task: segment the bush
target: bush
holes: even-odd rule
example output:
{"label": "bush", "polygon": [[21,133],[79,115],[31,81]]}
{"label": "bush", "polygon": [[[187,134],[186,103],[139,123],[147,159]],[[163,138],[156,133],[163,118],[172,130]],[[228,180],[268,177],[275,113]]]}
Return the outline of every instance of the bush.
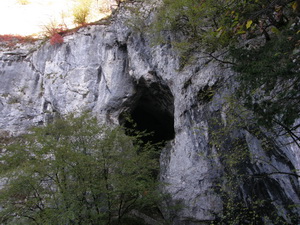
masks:
{"label": "bush", "polygon": [[89,16],[90,12],[91,0],[79,0],[79,3],[73,9],[74,23],[78,25],[83,25],[87,23],[87,17]]}
{"label": "bush", "polygon": [[18,0],[17,3],[23,5],[27,5],[31,3],[29,0]]}
{"label": "bush", "polygon": [[55,45],[60,44],[64,42],[63,38],[60,34],[56,33],[50,38],[50,43],[51,45]]}
{"label": "bush", "polygon": [[66,32],[68,29],[66,25],[64,24],[59,24],[54,21],[51,21],[50,23],[44,26],[44,35],[49,38],[50,38],[50,44],[53,45],[60,44],[64,42],[63,37],[61,34]]}

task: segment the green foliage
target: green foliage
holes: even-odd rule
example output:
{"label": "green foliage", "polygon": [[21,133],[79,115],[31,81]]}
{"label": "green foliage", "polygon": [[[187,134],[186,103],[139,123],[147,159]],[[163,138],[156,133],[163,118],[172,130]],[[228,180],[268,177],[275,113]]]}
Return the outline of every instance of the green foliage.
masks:
{"label": "green foliage", "polygon": [[[220,179],[217,179],[215,185],[215,191],[219,193],[223,202],[223,211],[213,224],[297,224],[299,221],[297,212],[299,209],[299,205],[295,205],[284,196],[279,205],[276,198],[272,196],[277,195],[282,191],[277,189],[278,185],[277,181],[270,175],[279,174],[282,176],[288,176],[296,182],[299,176],[295,173],[285,173],[274,166],[268,156],[276,148],[269,139],[259,128],[259,126],[251,113],[234,98],[229,97],[223,108],[222,117],[218,112],[211,116],[208,126],[208,134],[210,147],[210,151],[206,156],[211,160],[216,162],[213,166],[215,169],[220,171]],[[247,142],[245,132],[246,132],[258,141],[263,147],[266,153],[259,153],[259,151],[251,151],[250,147]],[[267,172],[260,172],[260,168],[256,166],[262,164],[271,169]],[[290,210],[280,211],[280,207]],[[269,187],[273,187],[268,190],[265,189]]]}
{"label": "green foliage", "polygon": [[295,18],[297,14],[295,6],[296,1],[284,0],[273,1],[263,0],[247,0],[243,1],[237,0],[207,0],[203,1],[191,0],[164,0],[162,5],[158,11],[157,18],[153,24],[153,29],[157,35],[162,40],[166,40],[164,36],[166,30],[184,35],[183,39],[173,40],[176,41],[187,43],[194,47],[203,48],[208,52],[217,50],[237,43],[240,38],[247,39],[262,35],[264,35],[268,40],[270,29],[274,31],[279,29],[290,21],[287,17]]}
{"label": "green foliage", "polygon": [[157,190],[157,183],[156,178],[153,174],[158,170],[157,149],[149,143],[141,143],[139,134],[130,137],[126,135],[121,127],[111,128],[98,125],[97,120],[87,114],[79,117],[69,116],[65,119],[59,119],[44,127],[33,128],[30,133],[19,138],[12,144],[4,146],[5,150],[0,159],[1,182],[5,183],[0,192],[0,204],[2,208],[0,212],[0,224],[126,224],[126,220],[136,220],[130,213],[133,209],[143,212],[152,209],[157,206],[160,196]]}
{"label": "green foliage", "polygon": [[[219,223],[224,224],[262,224],[271,221],[275,224],[284,224],[282,217],[277,215],[278,210],[274,209],[273,200],[267,197],[261,201],[260,197],[269,195],[261,191],[267,184],[277,186],[276,181],[266,175],[259,178],[252,176],[248,171],[254,171],[253,156],[246,145],[245,137],[238,135],[241,130],[245,130],[257,137],[268,151],[275,151],[274,146],[269,145],[268,138],[259,131],[260,126],[270,129],[275,127],[278,135],[287,134],[292,138],[294,144],[299,145],[300,138],[296,131],[300,124],[294,124],[300,113],[300,61],[300,48],[299,37],[300,33],[299,16],[300,8],[299,1],[287,0],[278,0],[274,1],[264,0],[184,0],[164,0],[151,28],[158,43],[167,43],[180,50],[182,62],[179,66],[184,67],[195,52],[201,51],[213,60],[229,63],[238,74],[237,79],[240,86],[234,89],[238,104],[226,105],[230,112],[226,112],[226,122],[219,114],[209,126],[211,130],[209,132],[212,156],[217,156],[223,168],[222,181],[219,186],[224,202],[224,212]],[[207,96],[202,91],[196,94],[200,101],[209,100],[213,93]],[[251,187],[258,187],[255,192],[251,192]],[[228,58],[214,57],[216,51],[219,56]],[[248,187],[249,193],[243,193]],[[258,161],[260,156],[255,156]]]}
{"label": "green foliage", "polygon": [[[177,39],[171,41],[173,45],[177,45],[180,49],[187,50],[195,46],[199,47],[199,40],[205,41],[205,37],[211,36],[214,29],[211,25],[209,19],[205,20],[204,18],[209,18],[215,14],[219,10],[214,6],[213,1],[203,1],[200,3],[196,1],[192,0],[183,1],[177,0],[174,1],[170,0],[164,0],[162,5],[159,9],[157,14],[156,19],[151,28],[153,32],[156,36],[157,42],[168,42],[170,41],[166,35],[169,31],[173,32]],[[184,39],[181,39],[181,36],[184,36]]]}
{"label": "green foliage", "polygon": [[235,59],[236,63],[233,69],[238,72],[237,78],[240,85],[237,94],[244,103],[246,107],[254,112],[260,125],[270,128],[274,125],[278,125],[286,133],[290,135],[299,141],[300,137],[295,135],[294,131],[300,124],[295,124],[295,120],[299,118],[300,110],[300,51],[299,41],[300,35],[296,30],[300,29],[300,25],[293,24],[293,27],[287,27],[287,29],[283,30],[264,45],[258,48],[252,48],[248,49],[242,48],[235,48],[231,50],[231,54]]}
{"label": "green foliage", "polygon": [[[300,34],[299,15],[300,10],[299,1],[287,0],[270,1],[266,0],[207,0],[203,1],[189,0],[184,1],[178,0],[164,0],[152,27],[153,32],[159,41],[169,43],[180,50],[181,58],[180,68],[184,67],[192,57],[194,52],[201,50],[213,59],[221,62],[230,63],[239,74],[238,79],[241,86],[236,94],[240,96],[240,99],[247,108],[255,112],[259,124],[270,128],[275,124],[282,130],[281,134],[289,134],[293,139],[295,143],[299,142],[300,138],[295,131],[300,125],[294,123],[300,112],[299,102],[300,84],[299,72],[300,48],[299,38]],[[224,57],[223,51],[230,61],[224,60],[214,56],[214,51],[222,51],[218,55]],[[173,32],[172,41],[167,34],[169,32]],[[254,39],[258,44],[247,44],[247,49],[245,43],[251,43]]]}

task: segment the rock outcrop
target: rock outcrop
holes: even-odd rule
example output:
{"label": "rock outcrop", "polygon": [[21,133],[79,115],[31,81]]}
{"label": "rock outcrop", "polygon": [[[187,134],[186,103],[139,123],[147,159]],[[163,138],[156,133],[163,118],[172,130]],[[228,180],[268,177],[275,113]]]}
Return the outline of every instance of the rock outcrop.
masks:
{"label": "rock outcrop", "polygon": [[[166,200],[166,206],[173,206],[179,203],[184,207],[176,209],[163,210],[164,216],[172,221],[172,224],[208,224],[215,219],[224,206],[219,184],[226,169],[217,148],[212,144],[213,132],[218,127],[226,127],[225,105],[233,72],[229,68],[216,62],[205,64],[206,60],[200,57],[192,63],[180,69],[180,59],[170,44],[152,46],[146,34],[136,32],[127,25],[120,15],[115,17],[106,25],[95,25],[83,28],[74,34],[64,37],[64,44],[51,46],[48,42],[33,51],[22,51],[18,50],[2,52],[0,58],[0,128],[3,133],[19,134],[31,126],[41,125],[50,121],[58,115],[89,110],[102,121],[109,124],[124,123],[125,114],[131,114],[141,128],[155,131],[155,141],[168,141],[161,154],[161,180],[167,184],[163,190],[170,194],[170,199]],[[238,139],[252,152],[252,156],[243,167],[249,175],[266,174],[265,179],[254,178],[247,184],[241,182],[239,197],[246,202],[255,195],[261,199],[270,199],[273,211],[277,209],[280,216],[289,221],[288,213],[300,214],[299,208],[287,209],[287,205],[300,204],[299,182],[296,177],[288,174],[294,174],[295,169],[299,169],[299,148],[289,145],[281,146],[279,138],[272,142],[272,150],[266,150],[262,138],[249,130],[240,128],[235,130],[231,140]],[[223,151],[232,151],[233,145],[228,142],[223,147]],[[254,155],[262,157],[264,161],[255,160]],[[217,118],[218,124],[211,122]],[[279,171],[286,174],[274,173]]]}

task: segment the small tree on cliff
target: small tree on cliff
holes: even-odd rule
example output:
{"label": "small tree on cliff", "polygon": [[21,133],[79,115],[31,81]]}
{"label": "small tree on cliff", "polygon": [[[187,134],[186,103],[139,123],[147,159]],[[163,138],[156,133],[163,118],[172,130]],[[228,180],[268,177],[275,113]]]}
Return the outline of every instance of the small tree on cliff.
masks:
{"label": "small tree on cliff", "polygon": [[32,129],[30,133],[21,137],[13,144],[5,146],[5,151],[0,158],[0,171],[2,187],[0,191],[0,224],[7,224],[126,224],[127,216],[134,209],[142,213],[144,209],[153,207],[158,201],[157,185],[156,178],[152,175],[159,168],[154,146],[148,143],[141,145],[139,135],[132,137],[126,136],[120,127],[110,128],[99,126],[96,119],[85,115],[80,117],[69,116],[65,119],[58,119],[52,124],[42,127]]}

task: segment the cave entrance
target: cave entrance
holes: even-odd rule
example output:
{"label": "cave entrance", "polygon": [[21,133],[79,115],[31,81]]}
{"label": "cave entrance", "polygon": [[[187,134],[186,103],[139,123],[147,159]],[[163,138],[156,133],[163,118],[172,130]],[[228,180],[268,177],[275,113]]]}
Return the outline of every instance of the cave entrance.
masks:
{"label": "cave entrance", "polygon": [[[149,84],[143,78],[138,81],[137,88],[136,96],[134,98],[133,104],[130,106],[128,111],[124,113],[120,116],[120,123],[124,125],[127,128],[134,129],[138,131],[146,131],[147,133],[151,133],[151,135],[144,137],[144,141],[150,141],[154,143],[164,142],[173,139],[175,135],[174,128],[174,98],[168,86],[166,85],[162,85],[161,82],[153,82]],[[132,120],[132,122],[128,122],[125,117],[125,115],[129,116]],[[137,124],[134,128],[133,124]]]}

